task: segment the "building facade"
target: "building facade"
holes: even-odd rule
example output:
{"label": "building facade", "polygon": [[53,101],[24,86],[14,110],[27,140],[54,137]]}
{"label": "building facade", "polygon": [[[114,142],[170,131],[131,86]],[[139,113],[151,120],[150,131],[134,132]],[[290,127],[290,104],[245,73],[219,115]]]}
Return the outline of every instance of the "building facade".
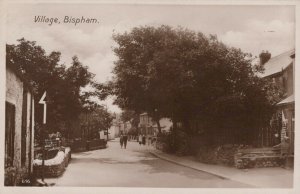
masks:
{"label": "building facade", "polygon": [[[6,89],[5,112],[5,185],[13,185],[18,184],[21,178],[30,176],[33,171],[34,143],[34,97],[30,89],[27,85],[22,79],[20,75],[11,67],[6,67]],[[15,177],[10,176],[9,171],[15,171]]]}
{"label": "building facade", "polygon": [[[148,136],[156,136],[158,133],[158,128],[156,122],[147,114],[149,113],[142,113],[144,114],[140,114],[139,132],[139,134],[140,134]],[[171,120],[167,118],[161,118],[159,121],[161,127],[161,131],[166,133],[170,131],[170,129],[173,124]]]}
{"label": "building facade", "polygon": [[292,156],[294,152],[294,137],[295,129],[294,125],[295,111],[295,105],[294,92],[295,86],[294,82],[295,54],[295,50],[293,49],[272,58],[264,64],[265,72],[261,75],[264,79],[268,79],[272,81],[283,93],[282,98],[276,105],[277,109],[270,123],[270,128],[267,128],[261,131],[260,137],[261,137],[263,147],[264,146],[272,146],[281,142],[286,138],[289,143],[289,152]]}

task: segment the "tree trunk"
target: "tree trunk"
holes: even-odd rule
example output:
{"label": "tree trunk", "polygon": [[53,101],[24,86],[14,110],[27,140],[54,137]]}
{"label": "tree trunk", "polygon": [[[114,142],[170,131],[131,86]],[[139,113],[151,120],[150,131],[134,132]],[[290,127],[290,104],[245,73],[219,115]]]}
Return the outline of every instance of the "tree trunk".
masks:
{"label": "tree trunk", "polygon": [[188,119],[184,119],[183,123],[184,125],[184,129],[183,129],[187,134],[191,135],[192,133],[190,123]]}
{"label": "tree trunk", "polygon": [[160,124],[159,119],[156,119],[156,122],[158,129],[159,134],[161,134],[161,128]]}
{"label": "tree trunk", "polygon": [[107,142],[109,139],[109,129],[107,127]]}

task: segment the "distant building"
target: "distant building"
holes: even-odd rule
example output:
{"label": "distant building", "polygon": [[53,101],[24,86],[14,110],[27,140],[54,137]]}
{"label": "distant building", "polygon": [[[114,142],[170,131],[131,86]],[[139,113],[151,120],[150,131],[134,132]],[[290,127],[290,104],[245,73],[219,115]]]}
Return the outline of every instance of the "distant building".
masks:
{"label": "distant building", "polygon": [[6,71],[6,88],[5,111],[5,169],[14,168],[16,172],[15,177],[5,176],[6,180],[5,181],[6,185],[13,185],[20,181],[19,179],[25,177],[29,176],[33,171],[34,143],[34,97],[28,85],[24,82],[22,78],[14,68],[14,67],[7,66]]}
{"label": "distant building", "polygon": [[[139,132],[141,134],[149,136],[154,136],[158,134],[158,128],[157,124],[153,120],[148,114],[149,113],[142,113],[144,114],[140,114]],[[169,132],[171,127],[173,124],[171,120],[167,118],[161,118],[159,122],[160,122],[160,124],[162,132]]]}
{"label": "distant building", "polygon": [[109,139],[114,139],[119,136],[120,130],[120,126],[119,122],[114,119],[112,122],[112,126],[110,127],[108,131],[109,135]]}
{"label": "distant building", "polygon": [[[263,65],[265,70],[263,74],[259,75],[265,79],[269,79],[279,87],[284,92],[283,97],[277,104],[277,110],[273,117],[271,123],[276,121],[276,118],[280,117],[280,123],[274,127],[269,128],[271,129],[266,129],[261,133],[261,137],[263,142],[263,146],[271,146],[283,140],[283,138],[288,137],[290,144],[290,153],[292,154],[294,151],[294,134],[295,130],[294,123],[295,113],[295,109],[294,86],[295,88],[294,79],[295,57],[295,49],[288,51],[281,54],[272,58]],[[278,141],[275,141],[277,137]]]}
{"label": "distant building", "polygon": [[128,120],[127,122],[119,121],[116,126],[115,129],[118,129],[119,133],[119,135],[123,134],[127,134],[130,130],[131,128],[131,124]]}
{"label": "distant building", "polygon": [[121,119],[119,114],[115,114],[115,117],[112,122],[112,126],[110,127],[108,131],[109,131],[109,139],[115,139],[113,138],[119,137],[121,129]]}

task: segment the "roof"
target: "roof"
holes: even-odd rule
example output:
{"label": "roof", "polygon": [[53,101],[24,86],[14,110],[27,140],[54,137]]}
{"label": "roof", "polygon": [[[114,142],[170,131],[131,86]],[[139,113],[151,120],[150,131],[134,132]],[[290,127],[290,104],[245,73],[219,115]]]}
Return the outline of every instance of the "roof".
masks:
{"label": "roof", "polygon": [[294,94],[284,99],[278,103],[276,104],[280,106],[282,105],[285,105],[290,104],[295,102]]}
{"label": "roof", "polygon": [[268,62],[264,64],[264,69],[265,67],[264,73],[258,75],[261,77],[266,77],[280,72],[286,68],[291,64],[293,60],[291,57],[291,56],[295,54],[295,49],[291,49],[293,50],[290,50],[281,54],[271,58]]}

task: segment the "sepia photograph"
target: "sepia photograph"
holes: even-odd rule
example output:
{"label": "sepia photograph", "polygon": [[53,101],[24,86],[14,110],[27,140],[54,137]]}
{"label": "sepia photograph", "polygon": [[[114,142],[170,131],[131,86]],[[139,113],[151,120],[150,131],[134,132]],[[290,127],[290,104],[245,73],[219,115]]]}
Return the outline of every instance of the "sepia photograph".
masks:
{"label": "sepia photograph", "polygon": [[294,189],[295,123],[295,85],[296,41],[296,4],[290,4],[269,4],[234,4],[132,3],[37,2],[25,3],[18,1],[5,4],[5,41],[4,91],[5,105],[3,140],[3,186],[7,188],[24,187],[54,187],[157,188],[241,188]]}

